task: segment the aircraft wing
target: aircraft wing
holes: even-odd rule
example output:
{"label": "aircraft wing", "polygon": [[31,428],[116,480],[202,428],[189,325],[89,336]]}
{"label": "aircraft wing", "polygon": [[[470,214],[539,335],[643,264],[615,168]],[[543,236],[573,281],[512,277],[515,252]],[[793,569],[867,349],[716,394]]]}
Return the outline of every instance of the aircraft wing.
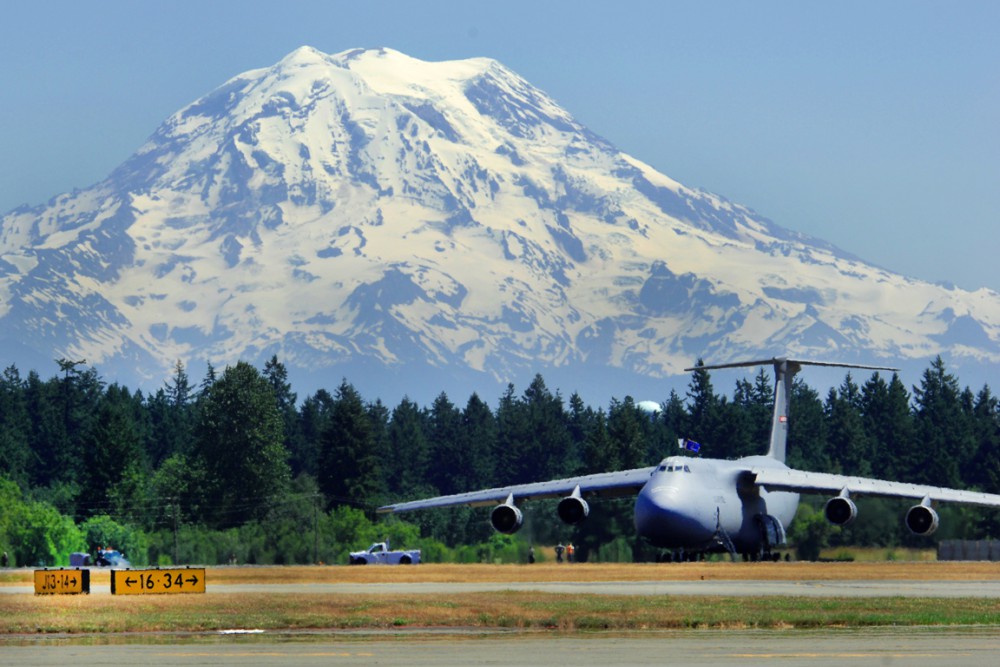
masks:
{"label": "aircraft wing", "polygon": [[755,483],[770,491],[787,491],[803,493],[824,493],[836,495],[845,490],[851,495],[907,498],[921,500],[928,498],[932,501],[953,502],[986,506],[1000,507],[1000,495],[859,477],[802,471],[793,469],[755,468],[751,470],[755,477]]}
{"label": "aircraft wing", "polygon": [[388,505],[377,508],[378,513],[393,513],[413,510],[454,506],[483,506],[504,503],[511,495],[516,503],[526,500],[567,497],[579,487],[581,497],[617,497],[637,494],[649,479],[657,466],[644,468],[574,477],[551,481],[508,486]]}

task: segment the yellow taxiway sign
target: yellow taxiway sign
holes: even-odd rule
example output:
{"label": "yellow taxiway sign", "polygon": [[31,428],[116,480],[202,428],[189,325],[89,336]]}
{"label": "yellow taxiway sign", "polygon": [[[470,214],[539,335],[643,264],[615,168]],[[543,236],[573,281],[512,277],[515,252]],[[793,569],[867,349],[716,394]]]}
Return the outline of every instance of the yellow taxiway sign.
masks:
{"label": "yellow taxiway sign", "polygon": [[161,569],[146,569],[112,570],[111,575],[111,593],[119,595],[126,594],[160,594],[205,593],[205,568],[165,568]]}
{"label": "yellow taxiway sign", "polygon": [[67,569],[49,570],[34,570],[34,586],[36,595],[51,594],[90,594],[90,571],[86,569]]}

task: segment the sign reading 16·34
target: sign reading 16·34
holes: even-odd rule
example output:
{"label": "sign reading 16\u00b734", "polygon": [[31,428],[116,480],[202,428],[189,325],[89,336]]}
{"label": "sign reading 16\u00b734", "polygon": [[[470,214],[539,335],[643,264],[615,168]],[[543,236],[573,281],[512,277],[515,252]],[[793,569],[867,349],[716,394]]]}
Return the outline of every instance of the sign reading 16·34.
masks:
{"label": "sign reading 16\u00b734", "polygon": [[118,570],[111,571],[111,594],[160,594],[183,593],[205,593],[205,568],[173,568],[171,569]]}

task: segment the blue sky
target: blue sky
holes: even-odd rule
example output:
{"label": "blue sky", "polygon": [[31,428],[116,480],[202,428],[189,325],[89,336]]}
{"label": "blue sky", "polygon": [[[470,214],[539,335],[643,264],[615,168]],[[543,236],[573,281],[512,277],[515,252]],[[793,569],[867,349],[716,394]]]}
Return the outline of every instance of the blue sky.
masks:
{"label": "blue sky", "polygon": [[503,62],[550,95],[596,133],[673,178],[749,206],[783,226],[817,236],[882,267],[916,278],[1000,291],[1000,43],[1000,2],[793,2],[789,1],[533,2],[253,2],[69,2],[40,0],[4,6],[0,47],[0,211],[43,202],[54,195],[98,182],[137,149],[167,116],[242,71],[270,65],[304,43],[332,54],[355,47],[391,47],[427,61],[487,56]]}

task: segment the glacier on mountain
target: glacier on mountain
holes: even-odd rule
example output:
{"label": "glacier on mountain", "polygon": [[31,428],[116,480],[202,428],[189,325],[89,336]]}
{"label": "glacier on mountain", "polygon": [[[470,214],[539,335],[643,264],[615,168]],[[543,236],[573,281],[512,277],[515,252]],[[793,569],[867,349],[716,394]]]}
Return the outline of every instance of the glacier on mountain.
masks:
{"label": "glacier on mountain", "polygon": [[389,49],[353,50],[331,56],[304,46],[270,67],[242,73],[170,117],[137,152],[103,181],[84,190],[57,196],[43,207],[15,209],[0,218],[0,351],[14,364],[28,356],[84,358],[120,381],[161,383],[177,360],[218,364],[277,356],[291,369],[353,379],[352,373],[391,377],[394,384],[463,375],[504,383],[561,368],[580,378],[601,378],[609,369],[626,377],[659,378],[676,373],[699,357],[716,361],[776,354],[921,365],[940,353],[958,366],[1000,366],[1000,295],[987,289],[970,292],[921,282],[875,267],[822,241],[778,226],[745,207],[670,179],[594,134],[538,89],[496,61],[484,58],[426,63]]}

